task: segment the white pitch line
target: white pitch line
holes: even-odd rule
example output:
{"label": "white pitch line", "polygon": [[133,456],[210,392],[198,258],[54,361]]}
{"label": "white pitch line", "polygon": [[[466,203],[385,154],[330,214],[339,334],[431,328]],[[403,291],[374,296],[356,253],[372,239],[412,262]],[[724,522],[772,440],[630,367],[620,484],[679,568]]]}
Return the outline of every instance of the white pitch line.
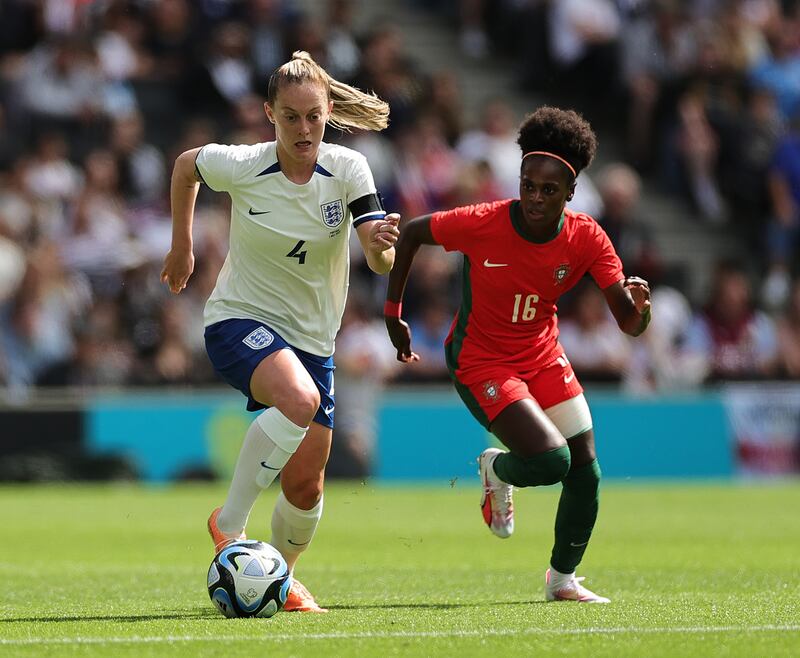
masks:
{"label": "white pitch line", "polygon": [[279,634],[259,636],[243,635],[219,635],[106,637],[25,638],[15,639],[0,639],[0,646],[44,645],[119,644],[151,644],[185,642],[220,642],[251,641],[274,642],[341,639],[346,640],[373,639],[458,638],[498,636],[547,635],[577,635],[600,634],[605,635],[628,634],[695,634],[710,633],[714,634],[766,632],[800,632],[800,625],[788,624],[786,625],[661,627],[636,627],[553,629],[538,628],[472,631],[409,631],[385,632],[293,634]]}

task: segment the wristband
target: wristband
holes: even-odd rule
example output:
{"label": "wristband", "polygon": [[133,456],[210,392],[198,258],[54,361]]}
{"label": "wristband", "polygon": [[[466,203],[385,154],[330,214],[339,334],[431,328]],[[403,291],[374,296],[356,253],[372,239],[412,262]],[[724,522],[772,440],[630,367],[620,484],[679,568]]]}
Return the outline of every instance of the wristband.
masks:
{"label": "wristband", "polygon": [[402,302],[394,302],[387,300],[384,305],[383,314],[386,317],[400,318],[402,309]]}

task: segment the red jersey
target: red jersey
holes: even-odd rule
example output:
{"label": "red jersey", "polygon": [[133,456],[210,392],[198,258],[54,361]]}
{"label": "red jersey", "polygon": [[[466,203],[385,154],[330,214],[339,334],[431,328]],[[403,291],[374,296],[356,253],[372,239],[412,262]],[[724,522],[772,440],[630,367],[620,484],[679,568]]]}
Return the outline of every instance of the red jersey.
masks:
{"label": "red jersey", "polygon": [[606,233],[590,216],[565,209],[557,234],[547,242],[537,243],[526,236],[518,200],[506,200],[457,208],[432,214],[431,229],[434,239],[448,251],[460,250],[464,255],[461,304],[445,344],[450,368],[461,371],[490,363],[508,365],[523,373],[546,366],[560,354],[556,314],[558,297],[575,285],[588,270],[600,288],[605,288],[623,279],[622,264]]}

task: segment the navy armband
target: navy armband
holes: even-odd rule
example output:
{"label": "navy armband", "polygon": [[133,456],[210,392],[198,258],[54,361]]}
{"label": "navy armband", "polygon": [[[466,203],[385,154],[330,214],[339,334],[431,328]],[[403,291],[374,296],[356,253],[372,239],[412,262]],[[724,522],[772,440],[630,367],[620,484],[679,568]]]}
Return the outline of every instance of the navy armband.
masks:
{"label": "navy armband", "polygon": [[384,206],[378,193],[366,195],[355,200],[348,205],[353,217],[353,225],[357,226],[366,221],[382,219],[386,216]]}

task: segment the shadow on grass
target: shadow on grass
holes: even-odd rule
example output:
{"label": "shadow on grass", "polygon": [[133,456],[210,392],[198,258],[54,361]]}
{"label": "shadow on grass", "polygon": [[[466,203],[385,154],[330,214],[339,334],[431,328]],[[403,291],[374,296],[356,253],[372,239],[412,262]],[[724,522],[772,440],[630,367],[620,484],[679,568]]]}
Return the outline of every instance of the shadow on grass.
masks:
{"label": "shadow on grass", "polygon": [[411,609],[434,610],[444,610],[464,608],[476,608],[488,606],[494,607],[505,605],[521,605],[544,604],[544,600],[524,600],[520,601],[510,601],[496,602],[478,601],[471,603],[386,603],[364,604],[342,605],[324,605],[324,607],[330,610],[353,610],[376,609]]}
{"label": "shadow on grass", "polygon": [[[7,623],[48,623],[101,622],[125,622],[130,623],[176,619],[185,620],[206,620],[211,619],[220,620],[225,619],[213,609],[205,610],[199,610],[192,611],[144,615],[77,615],[0,618],[0,624]],[[523,600],[518,601],[459,603],[385,603],[338,605],[326,605],[327,610],[334,610],[403,609],[434,610],[447,610],[463,608],[477,608],[485,606],[502,606],[544,604],[543,600]]]}
{"label": "shadow on grass", "polygon": [[48,616],[32,617],[0,618],[0,623],[32,623],[97,622],[143,622],[175,619],[190,620],[223,619],[221,615],[211,609],[207,611],[191,611],[144,615],[95,615],[91,614],[83,615]]}

